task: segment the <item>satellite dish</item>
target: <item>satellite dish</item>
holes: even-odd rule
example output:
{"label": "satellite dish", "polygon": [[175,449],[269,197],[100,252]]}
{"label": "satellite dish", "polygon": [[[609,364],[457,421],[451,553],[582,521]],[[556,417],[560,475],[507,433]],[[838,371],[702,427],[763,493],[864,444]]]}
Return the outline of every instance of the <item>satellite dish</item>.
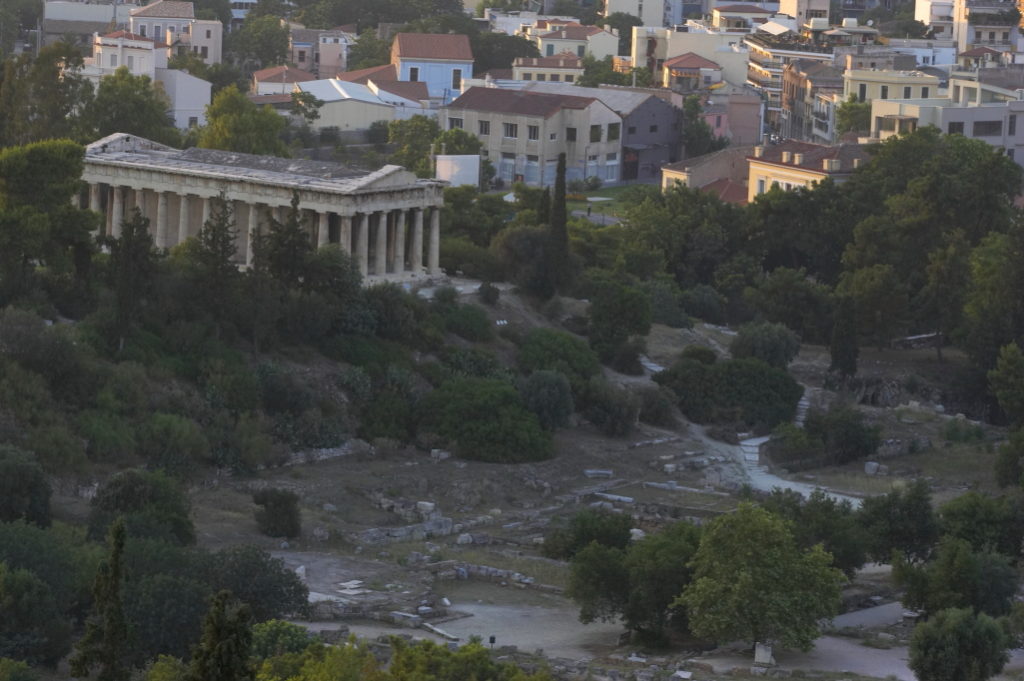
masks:
{"label": "satellite dish", "polygon": [[869,27],[873,26],[874,22],[874,20],[873,19],[869,19],[866,23]]}

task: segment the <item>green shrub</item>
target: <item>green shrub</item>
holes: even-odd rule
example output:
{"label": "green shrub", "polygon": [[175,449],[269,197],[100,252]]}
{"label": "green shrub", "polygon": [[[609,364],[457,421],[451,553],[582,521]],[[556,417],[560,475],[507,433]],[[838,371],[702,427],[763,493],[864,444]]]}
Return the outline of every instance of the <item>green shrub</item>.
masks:
{"label": "green shrub", "polygon": [[774,367],[785,369],[796,356],[800,349],[799,337],[782,324],[766,322],[741,325],[730,346],[730,352],[734,358],[751,358],[758,359]]}
{"label": "green shrub", "polygon": [[833,405],[827,412],[815,409],[809,410],[806,417],[805,428],[810,438],[821,442],[825,453],[830,463],[837,465],[873,456],[880,444],[880,427],[866,425],[863,412],[848,406]]}
{"label": "green shrub", "polygon": [[448,275],[453,276],[460,272],[467,278],[500,281],[504,279],[504,274],[502,262],[492,250],[473,243],[467,237],[443,238],[440,245],[440,266]]}
{"label": "green shrub", "polygon": [[497,378],[508,378],[509,374],[492,351],[479,348],[459,348],[451,346],[447,346],[440,351],[440,358],[443,366],[454,376],[469,376]]}
{"label": "green shrub", "polygon": [[8,658],[0,657],[0,681],[39,681],[39,678],[26,663],[14,660]]}
{"label": "green shrub", "polygon": [[609,437],[619,437],[628,434],[635,427],[639,412],[639,401],[629,390],[614,386],[602,378],[596,377],[590,380],[586,387],[583,402],[582,415]]}
{"label": "green shrub", "polygon": [[302,626],[278,619],[274,619],[255,624],[252,628],[252,656],[258,660],[262,660],[290,653],[300,653],[318,642],[318,637],[313,636]]}
{"label": "green shrub", "polygon": [[454,444],[460,457],[497,463],[512,463],[541,460],[550,457],[552,448],[550,435],[542,429],[536,416],[526,408],[514,387],[507,382],[498,379],[468,377],[449,380],[422,399],[419,409],[419,432],[433,431]]}
{"label": "green shrub", "polygon": [[641,288],[649,298],[651,311],[651,321],[675,328],[687,328],[692,326],[692,322],[682,308],[682,292],[675,281],[667,276],[660,276],[642,283]]}
{"label": "green shrub", "polygon": [[590,377],[600,373],[600,363],[595,353],[588,347],[587,343],[568,333],[551,329],[537,328],[527,334],[519,348],[518,363],[521,370],[525,372],[540,370],[558,371],[567,377],[573,389],[575,395],[579,396]]}
{"label": "green shrub", "polygon": [[674,395],[667,389],[660,387],[643,387],[635,392],[639,400],[639,420],[644,423],[660,427],[672,427],[676,425]]}
{"label": "green shrub", "polygon": [[710,365],[714,364],[718,358],[716,353],[710,348],[704,346],[694,345],[688,345],[680,354],[680,359],[688,359],[697,361],[703,364]]}
{"label": "green shrub", "polygon": [[823,445],[821,441],[812,437],[806,430],[790,423],[781,423],[772,431],[772,438],[768,446],[771,459],[774,463],[783,465],[815,459],[821,456]]}
{"label": "green shrub", "polygon": [[559,559],[568,559],[593,542],[611,548],[624,549],[630,543],[633,520],[630,515],[598,510],[587,509],[574,514],[570,519],[567,528],[557,529],[548,534],[542,548],[543,553],[549,557]]}
{"label": "green shrub", "polygon": [[682,309],[689,315],[713,324],[719,324],[724,323],[726,314],[726,299],[712,287],[704,283],[684,291],[682,295]]}
{"label": "green shrub", "polygon": [[943,427],[943,437],[946,442],[957,443],[967,443],[984,441],[985,435],[983,427],[960,419],[949,419]]}
{"label": "green shrub", "polygon": [[257,523],[261,532],[267,536],[291,538],[298,537],[301,533],[301,514],[298,504],[299,496],[293,492],[287,490],[275,488],[266,488],[257,491],[252,496],[253,502],[260,507],[255,513]]}
{"label": "green shrub", "polygon": [[137,450],[150,467],[162,470],[175,477],[188,479],[196,470],[197,466],[208,463],[210,458],[210,446],[199,425],[190,419],[171,414],[155,413],[146,419],[138,429]]}
{"label": "green shrub", "polygon": [[483,309],[475,305],[460,305],[445,314],[445,325],[448,330],[467,340],[475,342],[486,342],[493,339],[494,333],[489,317]]}
{"label": "green shrub", "polygon": [[48,527],[50,523],[50,504],[51,488],[46,476],[33,454],[25,452],[8,445],[0,444],[0,522],[12,522],[18,520],[24,520],[42,527]]}
{"label": "green shrub", "polygon": [[88,534],[91,539],[98,541],[106,536],[110,523],[119,516],[124,516],[129,537],[152,537],[183,545],[194,544],[195,536],[188,500],[181,488],[173,479],[158,471],[129,470],[116,475],[99,488],[91,503]]}
{"label": "green shrub", "polygon": [[534,372],[520,384],[520,392],[526,407],[536,415],[541,426],[549,432],[566,425],[574,410],[571,388],[565,376],[557,372],[540,370]]}
{"label": "green shrub", "polygon": [[489,306],[495,305],[499,300],[501,291],[498,287],[487,281],[484,281],[478,289],[478,296],[483,303]]}

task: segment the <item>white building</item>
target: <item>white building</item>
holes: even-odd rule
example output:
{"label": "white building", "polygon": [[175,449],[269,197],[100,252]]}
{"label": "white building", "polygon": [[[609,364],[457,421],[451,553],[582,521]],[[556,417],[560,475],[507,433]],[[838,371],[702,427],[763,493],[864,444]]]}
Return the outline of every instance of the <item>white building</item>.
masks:
{"label": "white building", "polygon": [[[333,79],[325,79],[296,83],[295,91],[309,93],[323,103],[319,111],[320,117],[311,124],[314,129],[333,127],[342,131],[355,130],[367,130],[375,122],[407,119],[416,114],[436,115],[436,110],[424,108],[424,100],[429,99],[425,83],[372,82],[361,84]],[[400,94],[404,90],[419,90],[420,100],[414,92]]]}
{"label": "white building", "polygon": [[198,55],[208,64],[218,64],[222,61],[223,41],[223,27],[220,21],[212,20],[200,20],[195,18],[193,3],[176,0],[158,0],[150,4],[130,11],[129,28],[131,33],[150,38],[166,44],[171,54],[180,54],[190,51]]}
{"label": "white building", "polygon": [[120,67],[126,67],[133,76],[145,76],[162,88],[170,102],[170,114],[179,130],[205,124],[205,107],[211,102],[211,84],[182,71],[167,68],[167,44],[155,42],[150,38],[123,31],[118,31],[104,35],[94,34],[92,57],[86,59],[81,74],[97,86],[102,78],[112,75]]}

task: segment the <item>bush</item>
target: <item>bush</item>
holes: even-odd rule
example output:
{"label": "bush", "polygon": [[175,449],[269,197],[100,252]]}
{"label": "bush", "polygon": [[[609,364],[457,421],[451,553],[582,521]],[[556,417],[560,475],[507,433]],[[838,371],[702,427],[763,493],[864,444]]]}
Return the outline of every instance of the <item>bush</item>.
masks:
{"label": "bush", "polygon": [[880,443],[880,427],[866,425],[864,414],[858,410],[847,406],[834,406],[826,412],[814,409],[809,410],[806,419],[805,428],[810,438],[820,441],[830,463],[838,465],[874,455]]}
{"label": "bush", "polygon": [[689,315],[713,324],[720,324],[725,322],[726,299],[712,287],[705,284],[700,284],[683,292],[681,301],[683,310]]}
{"label": "bush", "polygon": [[568,333],[551,329],[538,328],[529,332],[519,348],[518,363],[521,370],[528,372],[539,370],[559,371],[569,379],[575,395],[579,396],[590,378],[600,372],[600,363],[595,353],[588,347],[587,343]]}
{"label": "bush", "polygon": [[540,370],[534,372],[521,383],[520,390],[524,403],[537,417],[540,424],[545,430],[552,431],[557,428],[566,426],[574,410],[571,388],[565,376],[557,372]]}
{"label": "bush", "polygon": [[160,469],[175,477],[184,479],[194,473],[198,465],[208,462],[210,455],[210,446],[198,424],[190,419],[166,413],[155,413],[146,419],[138,430],[137,451],[152,468]]}
{"label": "bush", "polygon": [[619,345],[608,361],[610,367],[617,372],[628,375],[637,376],[642,376],[644,373],[644,368],[640,360],[640,356],[645,350],[645,344],[642,338],[633,338]]}
{"label": "bush", "polygon": [[42,527],[48,527],[50,523],[50,503],[51,489],[45,474],[33,455],[10,446],[0,444],[0,522],[12,522],[16,520],[24,520]]}
{"label": "bush", "polygon": [[499,300],[501,291],[498,287],[487,281],[484,281],[478,289],[478,296],[483,303],[489,306],[495,305]]}
{"label": "bush", "polygon": [[985,438],[984,430],[981,425],[972,424],[964,420],[958,419],[949,419],[943,427],[943,437],[946,442],[957,443],[983,442]]}
{"label": "bush", "polygon": [[663,387],[645,387],[635,392],[639,400],[639,420],[644,423],[660,427],[672,427],[676,425],[674,401],[672,393]]}
{"label": "bush", "polygon": [[710,348],[704,346],[694,345],[689,345],[680,353],[680,358],[694,360],[703,364],[710,365],[714,364],[717,360],[717,354]]}
{"label": "bush", "polygon": [[515,388],[508,383],[498,379],[468,377],[449,380],[422,399],[419,409],[419,432],[432,431],[454,443],[458,454],[465,458],[496,463],[511,463],[542,460],[550,457],[552,445],[550,435],[542,429],[536,416],[526,408]]}
{"label": "bush", "polygon": [[822,442],[811,437],[806,430],[790,423],[782,423],[775,428],[768,446],[768,451],[772,462],[781,465],[796,464],[819,458],[823,447]]}
{"label": "bush", "polygon": [[640,287],[646,293],[650,301],[651,313],[651,321],[675,328],[687,328],[692,326],[692,322],[682,308],[682,293],[675,281],[666,275],[643,282]]}
{"label": "bush", "polygon": [[595,376],[587,385],[583,400],[583,415],[608,437],[619,437],[628,434],[635,427],[639,412],[639,400],[627,389],[614,386],[601,378]]}
{"label": "bush", "polygon": [[799,337],[782,324],[765,322],[742,325],[730,346],[730,352],[734,358],[751,358],[758,359],[773,367],[785,369],[799,351],[800,347]]}
{"label": "bush", "polygon": [[468,238],[457,237],[441,239],[439,261],[445,273],[451,276],[455,276],[459,273],[468,278],[501,281],[505,276],[502,262],[494,251],[473,243]]}
{"label": "bush", "polygon": [[255,624],[252,628],[252,656],[258,660],[262,660],[280,655],[291,653],[300,653],[318,641],[304,627],[282,620],[274,619]]}
{"label": "bush", "polygon": [[255,517],[260,530],[264,534],[271,537],[295,538],[301,534],[301,514],[298,505],[299,496],[291,491],[275,488],[267,488],[255,492],[252,497],[254,503],[260,507],[255,513]]}
{"label": "bush", "polygon": [[567,528],[555,530],[546,537],[542,549],[546,556],[559,559],[568,559],[593,542],[611,548],[625,549],[631,540],[632,517],[626,514],[613,513],[601,510],[585,510],[577,513],[571,517]]}
{"label": "bush", "polygon": [[995,468],[996,482],[1000,488],[1021,486],[1023,482],[1024,468],[1021,461],[1024,456],[1024,430],[1017,429],[1011,433],[1008,441],[999,447]]}
{"label": "bush", "polygon": [[467,340],[474,342],[486,342],[493,339],[494,334],[489,317],[483,309],[474,305],[459,305],[444,315],[446,329]]}
{"label": "bush", "polygon": [[187,498],[176,482],[165,474],[158,471],[129,470],[116,475],[99,488],[91,503],[88,534],[91,540],[99,541],[106,536],[110,523],[119,516],[124,516],[129,537],[150,537],[184,545],[194,544],[195,536]]}
{"label": "bush", "polygon": [[0,681],[38,681],[39,677],[35,674],[29,666],[23,662],[14,660],[8,658],[0,657]]}

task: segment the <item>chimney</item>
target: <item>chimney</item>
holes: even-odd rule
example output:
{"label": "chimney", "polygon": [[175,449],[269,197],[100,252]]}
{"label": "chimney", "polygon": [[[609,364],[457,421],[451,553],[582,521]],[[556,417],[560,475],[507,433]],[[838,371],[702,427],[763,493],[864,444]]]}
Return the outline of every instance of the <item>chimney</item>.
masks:
{"label": "chimney", "polygon": [[790,151],[783,151],[781,154],[781,162],[785,164],[790,163],[792,155]]}
{"label": "chimney", "polygon": [[804,154],[800,153],[794,153],[793,156],[793,165],[803,165],[804,158]]}
{"label": "chimney", "polygon": [[754,158],[763,158],[765,147],[759,145],[754,147]]}

